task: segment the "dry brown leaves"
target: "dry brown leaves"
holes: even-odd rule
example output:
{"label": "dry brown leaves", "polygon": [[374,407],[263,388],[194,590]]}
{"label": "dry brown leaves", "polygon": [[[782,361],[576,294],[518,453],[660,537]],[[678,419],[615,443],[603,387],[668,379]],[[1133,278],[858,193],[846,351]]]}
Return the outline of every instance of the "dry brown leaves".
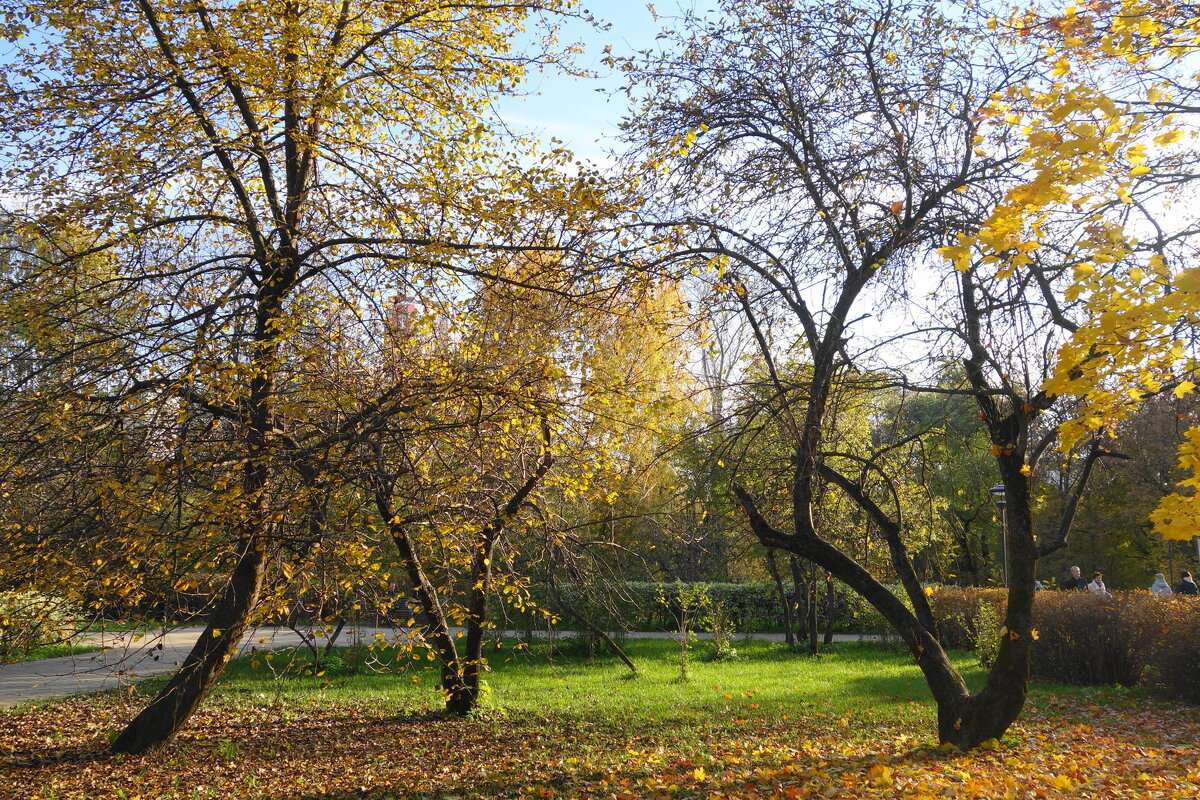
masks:
{"label": "dry brown leaves", "polygon": [[406,715],[372,707],[212,707],[200,713],[173,744],[148,757],[104,757],[95,753],[136,707],[132,701],[111,698],[66,700],[47,708],[5,714],[0,720],[0,798],[71,800],[85,798],[301,798],[335,800],[422,797],[756,798],[881,797],[914,798],[1195,798],[1200,792],[1200,726],[1190,718],[1195,710],[1151,701],[1128,702],[1117,708],[1039,699],[1000,746],[966,754],[942,752],[931,746],[928,709],[917,709],[911,723],[872,728],[841,718],[774,719],[769,713],[757,719],[721,721],[687,732],[658,722],[655,727],[549,717],[454,720]]}

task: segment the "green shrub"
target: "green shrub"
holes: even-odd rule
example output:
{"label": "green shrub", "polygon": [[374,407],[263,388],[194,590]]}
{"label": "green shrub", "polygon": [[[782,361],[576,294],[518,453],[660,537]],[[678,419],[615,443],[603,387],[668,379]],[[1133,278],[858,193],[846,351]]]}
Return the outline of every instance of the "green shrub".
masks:
{"label": "green shrub", "polygon": [[679,664],[680,668],[679,682],[686,682],[690,679],[689,670],[691,646],[695,638],[695,626],[704,624],[711,606],[711,599],[708,594],[708,586],[702,583],[696,584],[686,584],[678,580],[668,593],[667,587],[660,587],[658,596],[660,604],[666,607],[675,618],[680,648]]}
{"label": "green shrub", "polygon": [[[558,588],[564,600],[594,624],[606,631],[670,631],[676,627],[675,617],[658,600],[660,589],[669,596],[676,591],[672,583],[626,581],[610,585],[602,602],[594,592],[573,584],[560,584]],[[775,584],[766,582],[748,583],[708,583],[708,596],[727,613],[729,629],[745,633],[781,633],[785,629],[783,608]],[[869,605],[841,583],[835,583],[834,628],[838,633],[887,634],[890,629]],[[522,631],[546,628],[546,621],[534,612],[494,604],[492,621],[500,628]],[[554,612],[558,610],[553,598],[545,587],[532,586],[530,591],[532,604],[538,608]],[[823,630],[827,623],[825,597],[822,589],[818,604],[818,627]],[[563,616],[556,625],[563,629],[573,629],[578,624]],[[793,589],[790,583],[783,586],[790,598]]]}
{"label": "green shrub", "polygon": [[973,649],[983,667],[990,668],[995,662],[998,656],[1002,639],[1001,634],[1002,625],[1001,618],[1001,612],[998,606],[985,600],[979,603],[974,621],[974,628]]}
{"label": "green shrub", "polygon": [[736,659],[738,655],[731,641],[734,631],[732,623],[732,615],[721,598],[715,599],[710,598],[705,626],[712,635],[712,645],[711,660],[716,661],[724,661]]}
{"label": "green shrub", "polygon": [[66,599],[41,594],[31,590],[12,590],[0,593],[0,662],[10,662],[18,660],[42,645],[64,641],[73,634],[77,612]]}

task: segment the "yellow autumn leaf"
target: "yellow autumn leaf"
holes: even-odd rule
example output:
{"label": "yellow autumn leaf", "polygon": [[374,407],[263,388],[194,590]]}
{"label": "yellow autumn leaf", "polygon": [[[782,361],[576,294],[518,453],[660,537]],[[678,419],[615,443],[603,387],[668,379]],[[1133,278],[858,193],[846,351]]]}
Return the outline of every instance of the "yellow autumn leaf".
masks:
{"label": "yellow autumn leaf", "polygon": [[1055,788],[1065,791],[1069,791],[1074,788],[1074,784],[1069,777],[1060,774],[1053,777],[1050,781],[1050,785]]}
{"label": "yellow autumn leaf", "polygon": [[1183,137],[1184,133],[1182,129],[1176,128],[1159,135],[1154,139],[1154,143],[1159,146],[1166,146],[1180,141]]}
{"label": "yellow autumn leaf", "polygon": [[868,774],[872,784],[877,787],[891,787],[894,782],[892,775],[892,769],[886,765],[879,764],[872,767]]}
{"label": "yellow autumn leaf", "polygon": [[951,245],[942,247],[937,250],[938,254],[951,263],[957,271],[964,272],[970,270],[971,256],[971,248],[960,245]]}

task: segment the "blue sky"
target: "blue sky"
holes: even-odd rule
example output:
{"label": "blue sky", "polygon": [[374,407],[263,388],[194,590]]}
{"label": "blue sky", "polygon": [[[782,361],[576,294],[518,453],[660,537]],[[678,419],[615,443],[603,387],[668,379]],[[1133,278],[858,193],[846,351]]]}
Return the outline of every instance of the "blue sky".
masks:
{"label": "blue sky", "polygon": [[[603,160],[605,153],[616,146],[617,125],[627,109],[624,95],[615,92],[625,83],[623,77],[602,65],[604,47],[609,44],[617,57],[653,47],[662,22],[655,20],[645,0],[598,0],[592,3],[582,2],[581,6],[611,25],[609,31],[597,31],[581,22],[566,25],[561,36],[563,42],[578,41],[587,49],[577,60],[578,66],[600,73],[595,80],[570,78],[550,71],[530,76],[526,89],[540,94],[502,103],[498,109],[507,121],[519,127],[531,128],[545,139],[556,136],[578,155],[593,160]],[[661,0],[655,4],[657,12],[665,16],[678,14],[680,4],[693,5],[687,0]]]}

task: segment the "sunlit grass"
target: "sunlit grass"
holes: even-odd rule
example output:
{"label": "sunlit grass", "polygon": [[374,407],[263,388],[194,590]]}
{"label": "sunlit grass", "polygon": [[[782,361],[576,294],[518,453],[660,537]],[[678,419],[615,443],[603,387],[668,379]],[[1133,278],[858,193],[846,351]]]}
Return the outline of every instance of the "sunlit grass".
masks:
{"label": "sunlit grass", "polygon": [[101,650],[98,645],[85,645],[66,643],[54,643],[40,646],[22,653],[7,663],[16,663],[28,661],[32,661],[76,655],[80,655]]}
{"label": "sunlit grass", "polygon": [[[509,640],[489,646],[488,692],[483,708],[464,719],[443,715],[436,664],[421,653],[343,650],[322,675],[311,669],[308,650],[257,652],[232,664],[219,685],[172,744],[151,757],[106,759],[102,771],[61,770],[58,756],[38,758],[47,747],[76,757],[102,748],[166,679],[145,683],[136,689],[40,703],[5,712],[0,748],[14,754],[0,796],[17,800],[79,800],[126,795],[181,800],[197,797],[298,797],[338,800],[545,798],[879,797],[884,788],[904,786],[908,796],[1004,797],[1029,784],[1053,798],[1062,786],[1082,787],[1079,796],[1131,797],[1164,796],[1163,786],[1191,786],[1197,728],[1181,709],[1119,689],[1034,685],[1026,712],[995,750],[948,754],[936,748],[935,711],[921,675],[909,655],[871,644],[839,644],[816,659],[767,642],[736,642],[739,659],[719,662],[705,660],[706,645],[698,645],[687,682],[679,681],[678,644],[668,640],[630,640],[625,646],[640,668],[637,678],[614,656],[589,659],[581,647],[523,649]],[[985,676],[971,653],[954,653],[956,663],[976,688]],[[364,667],[375,658],[391,665],[378,673]]]}
{"label": "sunlit grass", "polygon": [[[624,644],[640,670],[635,677],[617,658],[603,655],[591,660],[569,646],[566,653],[543,644],[521,649],[511,640],[487,647],[487,688],[482,714],[522,716],[551,715],[616,725],[669,726],[704,729],[730,721],[816,715],[850,719],[857,724],[910,720],[914,714],[932,719],[933,707],[922,676],[909,655],[872,644],[838,643],[815,658],[788,650],[781,644],[757,641],[737,641],[738,659],[717,662],[706,660],[707,645],[697,643],[685,682],[680,679],[678,644],[674,641],[637,639]],[[401,711],[434,712],[441,708],[437,665],[421,651],[403,657],[390,650],[343,650],[324,675],[312,675],[310,653],[302,649],[255,654],[231,665],[219,688],[218,698],[229,703],[289,703],[299,701],[333,705],[348,701],[377,704]],[[970,683],[980,683],[983,675],[971,653],[954,654]]]}

